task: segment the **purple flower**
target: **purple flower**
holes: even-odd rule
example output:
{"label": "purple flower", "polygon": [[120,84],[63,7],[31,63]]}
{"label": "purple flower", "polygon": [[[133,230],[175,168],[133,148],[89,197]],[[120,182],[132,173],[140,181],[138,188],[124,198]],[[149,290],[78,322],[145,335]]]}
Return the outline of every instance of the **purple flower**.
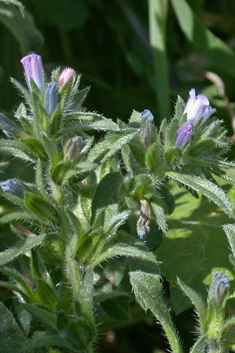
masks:
{"label": "purple flower", "polygon": [[209,100],[204,94],[200,94],[196,97],[195,89],[191,89],[189,93],[190,96],[188,100],[185,108],[183,114],[187,114],[187,121],[193,123],[194,127],[201,117],[203,117],[203,119],[202,123],[203,123],[217,110],[211,108]]}
{"label": "purple flower", "polygon": [[76,77],[76,73],[75,70],[74,70],[70,68],[65,68],[61,73],[59,79],[59,83],[60,87],[62,87],[67,83],[71,76],[73,76],[73,84],[74,82]]}
{"label": "purple flower", "polygon": [[180,148],[182,148],[185,146],[192,136],[193,132],[193,124],[190,122],[185,122],[177,131],[175,137],[175,145]]}
{"label": "purple flower", "polygon": [[21,62],[24,68],[26,77],[28,84],[29,89],[31,90],[31,81],[30,83],[31,78],[33,79],[35,83],[42,93],[43,93],[44,89],[43,70],[42,61],[40,56],[36,54],[32,54],[26,56],[21,59]]}

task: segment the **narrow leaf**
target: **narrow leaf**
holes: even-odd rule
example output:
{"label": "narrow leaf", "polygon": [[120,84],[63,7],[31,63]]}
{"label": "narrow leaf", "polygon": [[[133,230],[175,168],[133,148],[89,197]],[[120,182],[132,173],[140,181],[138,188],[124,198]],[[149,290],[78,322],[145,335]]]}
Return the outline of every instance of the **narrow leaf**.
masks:
{"label": "narrow leaf", "polygon": [[45,235],[41,235],[43,236],[32,237],[28,238],[24,243],[20,245],[20,244],[11,249],[5,251],[0,253],[0,266],[2,266],[11,261],[23,253],[24,253],[33,248],[41,244],[43,241],[45,237]]}
{"label": "narrow leaf", "polygon": [[165,174],[174,180],[175,180],[185,185],[198,192],[200,192],[205,195],[208,199],[212,201],[217,205],[227,214],[231,217],[233,218],[234,216],[234,212],[233,207],[229,199],[222,189],[213,183],[205,179],[195,176],[182,174],[174,172],[168,172]]}

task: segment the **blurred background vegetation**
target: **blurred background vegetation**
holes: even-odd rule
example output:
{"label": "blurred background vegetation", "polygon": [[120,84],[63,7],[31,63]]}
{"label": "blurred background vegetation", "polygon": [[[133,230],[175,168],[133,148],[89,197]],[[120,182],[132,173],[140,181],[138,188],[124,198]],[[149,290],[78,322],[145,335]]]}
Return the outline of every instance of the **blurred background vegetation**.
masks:
{"label": "blurred background vegetation", "polygon": [[[74,68],[77,72],[82,74],[82,87],[91,86],[91,90],[86,100],[86,108],[91,111],[97,111],[114,120],[118,118],[127,121],[133,109],[140,111],[150,109],[155,117],[155,124],[158,125],[165,116],[170,119],[178,93],[186,100],[190,89],[195,87],[198,93],[204,93],[209,97],[212,106],[217,108],[217,116],[225,121],[230,137],[234,135],[235,67],[235,0],[138,0],[21,0],[25,8],[24,17],[17,7],[0,0],[0,111],[9,117],[13,117],[21,98],[10,82],[11,76],[23,83],[24,79],[20,59],[33,51],[41,55],[47,75],[57,66]],[[119,323],[108,332],[107,327],[102,329],[98,345],[97,352],[118,352],[127,353],[151,352],[155,353],[167,350],[166,341],[162,335],[160,326],[156,324],[151,316],[147,316],[142,323],[126,327]],[[194,337],[188,333],[193,331],[194,320],[190,310],[175,318],[187,350],[192,343]],[[19,176],[26,180],[31,178],[23,167],[16,160],[1,176],[2,180]],[[136,316],[140,322],[143,316]]]}

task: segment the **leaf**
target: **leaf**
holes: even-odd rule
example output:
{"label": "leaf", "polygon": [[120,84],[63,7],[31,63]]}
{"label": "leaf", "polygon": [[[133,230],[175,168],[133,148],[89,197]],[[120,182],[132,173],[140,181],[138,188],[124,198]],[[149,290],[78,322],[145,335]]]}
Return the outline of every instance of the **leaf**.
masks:
{"label": "leaf", "polygon": [[38,283],[37,290],[39,298],[41,301],[41,303],[47,306],[54,311],[56,308],[58,300],[57,296],[53,288],[47,283],[43,280],[42,279],[38,279]]}
{"label": "leaf", "polygon": [[234,217],[234,210],[232,205],[229,199],[222,189],[213,183],[205,179],[200,178],[200,177],[172,172],[168,172],[165,174],[174,180],[175,180],[185,185],[198,192],[200,192],[204,194],[208,199],[212,201],[217,205],[227,214],[231,217]]}
{"label": "leaf", "polygon": [[121,295],[113,298],[109,298],[104,300],[104,301],[99,302],[103,310],[111,317],[116,320],[123,321],[129,320],[131,319],[129,311],[129,302],[130,300],[128,295]]}
{"label": "leaf", "polygon": [[178,278],[178,283],[181,288],[191,301],[193,304],[199,317],[200,321],[200,328],[202,332],[202,333],[206,333],[207,318],[206,305],[205,303],[198,293],[188,286]]}
{"label": "leaf", "polygon": [[24,308],[38,321],[44,326],[46,330],[50,331],[51,333],[55,333],[57,332],[56,325],[56,316],[50,312],[44,309],[38,307],[37,305],[33,304],[23,304]]}
{"label": "leaf", "polygon": [[111,216],[112,211],[111,209],[107,209],[109,205],[115,208],[114,213],[114,215],[117,214],[118,209],[118,197],[119,193],[123,180],[122,175],[118,172],[113,172],[108,174],[100,181],[100,182],[96,190],[92,203],[92,221],[93,223],[95,219],[98,214],[104,209],[107,211],[105,216],[108,218]]}
{"label": "leaf", "polygon": [[172,5],[174,8],[181,28],[185,35],[187,39],[204,52],[220,67],[231,75],[235,76],[235,54],[233,50],[220,39],[209,30],[204,25],[191,9],[187,2],[184,0],[171,0]]}
{"label": "leaf", "polygon": [[143,309],[146,311],[149,309],[153,314],[160,322],[164,330],[167,337],[172,350],[175,353],[182,353],[182,348],[170,315],[170,313],[163,299],[162,286],[160,282],[160,276],[147,273],[140,271],[136,271],[134,272],[130,272],[130,280],[136,299]]}
{"label": "leaf", "polygon": [[136,243],[135,245],[131,245],[124,243],[120,243],[111,246],[106,250],[96,259],[92,265],[95,267],[103,261],[117,256],[125,256],[135,258],[140,261],[145,268],[148,267],[152,273],[159,273],[158,264],[155,255],[150,251],[149,251],[147,247],[140,243]]}
{"label": "leaf", "polygon": [[24,18],[22,15],[17,9],[11,6],[1,3],[0,6],[0,20],[12,33],[18,42],[20,47],[21,53],[23,56],[33,51],[37,51],[41,47],[43,43],[43,39],[42,35],[39,31],[34,24],[33,17],[26,11],[24,11]]}
{"label": "leaf", "polygon": [[18,353],[20,349],[26,338],[21,330],[18,326],[12,313],[4,306],[2,302],[0,302],[0,323],[1,321],[0,330],[0,343],[1,341],[0,349],[0,353]]}
{"label": "leaf", "polygon": [[120,133],[116,133],[114,132],[106,135],[105,139],[103,141],[99,142],[94,146],[90,152],[88,157],[88,161],[94,162],[99,160],[100,159],[101,159],[101,163],[103,163],[121,149],[122,146],[130,142],[133,137],[137,134],[136,129],[124,131]]}
{"label": "leaf", "polygon": [[201,336],[195,343],[191,349],[190,348],[190,353],[198,353],[205,352],[206,348],[207,338],[206,336]]}
{"label": "leaf", "polygon": [[45,237],[45,235],[41,235],[43,236],[37,236],[28,238],[22,245],[22,243],[18,245],[13,248],[0,253],[0,266],[2,266],[9,262],[13,260],[20,255],[37,246],[41,244],[43,241]]}
{"label": "leaf", "polygon": [[42,198],[34,194],[29,192],[25,192],[25,203],[29,210],[31,211],[44,221],[52,220],[56,222],[60,221],[59,220],[58,216],[57,211],[52,205]]}
{"label": "leaf", "polygon": [[233,224],[227,224],[223,226],[223,228],[226,234],[232,251],[234,257],[235,259],[235,225]]}
{"label": "leaf", "polygon": [[[57,335],[45,335],[39,334],[41,335],[36,335],[29,339],[23,344],[20,352],[28,351],[32,352],[32,348],[36,353],[36,350],[40,349],[40,347],[46,347],[55,346],[67,348],[71,351],[73,352],[77,352],[69,342],[67,339],[60,337]],[[17,352],[19,353],[19,349]]]}
{"label": "leaf", "polygon": [[0,218],[0,224],[6,224],[14,222],[14,223],[22,221],[27,222],[31,222],[35,221],[35,223],[39,224],[41,219],[33,215],[31,215],[25,212],[12,212],[10,213],[5,215]]}
{"label": "leaf", "polygon": [[170,183],[169,187],[176,200],[176,207],[174,213],[168,217],[169,230],[164,237],[161,246],[154,252],[161,263],[160,267],[162,275],[170,283],[170,291],[171,301],[174,311],[178,314],[190,307],[190,303],[181,290],[175,285],[177,276],[187,285],[198,292],[206,302],[207,296],[207,286],[210,282],[210,276],[212,271],[219,270],[228,274],[232,277],[233,267],[229,260],[229,250],[227,240],[222,228],[222,224],[229,223],[229,218],[213,204],[209,203],[205,197],[201,196],[197,199],[187,192],[184,191],[175,185],[173,189]]}

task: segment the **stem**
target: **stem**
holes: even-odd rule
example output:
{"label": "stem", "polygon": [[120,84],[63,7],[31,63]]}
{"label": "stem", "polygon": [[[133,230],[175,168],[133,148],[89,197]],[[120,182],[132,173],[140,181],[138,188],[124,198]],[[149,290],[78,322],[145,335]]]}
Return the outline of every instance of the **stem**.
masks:
{"label": "stem", "polygon": [[76,256],[77,249],[78,243],[78,238],[76,234],[74,237],[68,245],[65,252],[66,256],[67,273],[71,281],[74,296],[75,295],[79,292],[81,286],[82,280],[81,271],[78,263],[75,258]]}

